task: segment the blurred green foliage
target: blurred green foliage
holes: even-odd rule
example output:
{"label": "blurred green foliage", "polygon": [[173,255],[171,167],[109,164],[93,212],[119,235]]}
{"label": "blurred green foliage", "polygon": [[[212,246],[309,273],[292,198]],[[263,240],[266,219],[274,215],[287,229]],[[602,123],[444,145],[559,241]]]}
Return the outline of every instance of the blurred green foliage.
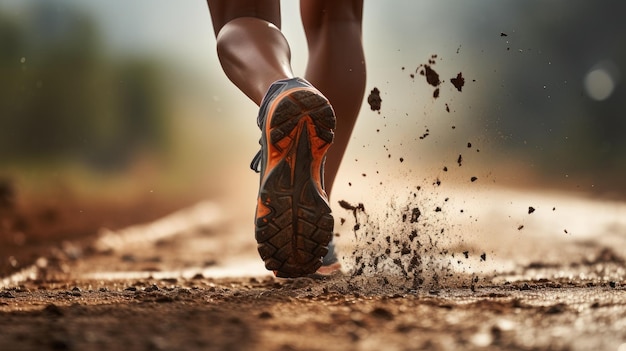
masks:
{"label": "blurred green foliage", "polygon": [[74,9],[59,11],[51,3],[41,2],[29,9],[29,21],[19,23],[0,13],[0,165],[31,163],[51,163],[75,159],[99,170],[114,170],[125,166],[137,151],[163,147],[167,144],[166,121],[167,109],[163,80],[157,63],[145,58],[121,59],[116,60],[106,57],[97,28],[87,15]]}

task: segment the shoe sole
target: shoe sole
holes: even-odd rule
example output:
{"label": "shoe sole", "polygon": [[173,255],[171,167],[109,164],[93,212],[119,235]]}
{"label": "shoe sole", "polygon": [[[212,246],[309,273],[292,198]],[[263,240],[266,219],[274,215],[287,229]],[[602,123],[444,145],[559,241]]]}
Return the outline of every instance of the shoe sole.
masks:
{"label": "shoe sole", "polygon": [[266,268],[273,271],[277,277],[298,277],[314,273],[322,266],[322,259],[328,251],[327,247],[332,237],[334,222],[323,185],[322,172],[324,157],[334,138],[333,130],[336,122],[334,112],[326,99],[310,88],[294,88],[278,95],[269,109],[264,131],[267,145],[268,154],[265,175],[261,182],[257,206],[256,225],[255,235],[258,245],[258,251],[265,263]]}

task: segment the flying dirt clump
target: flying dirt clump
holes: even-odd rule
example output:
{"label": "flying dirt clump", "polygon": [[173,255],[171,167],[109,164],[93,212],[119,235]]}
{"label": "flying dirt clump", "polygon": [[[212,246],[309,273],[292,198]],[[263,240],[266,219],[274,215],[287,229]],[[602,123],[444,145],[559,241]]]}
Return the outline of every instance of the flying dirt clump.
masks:
{"label": "flying dirt clump", "polygon": [[369,104],[372,111],[380,111],[381,107],[381,104],[382,100],[380,96],[380,92],[378,88],[374,87],[371,91],[370,94],[367,99],[368,104]]}
{"label": "flying dirt clump", "polygon": [[[361,212],[365,212],[364,204],[360,203],[355,206],[351,204],[344,200],[339,200],[339,205],[344,209],[352,211],[355,221],[354,231],[356,232],[359,228],[360,224],[358,220],[358,213]],[[341,223],[345,222],[345,220]]]}
{"label": "flying dirt clump", "polygon": [[432,68],[431,64],[435,64],[435,61],[431,59],[429,62],[430,64],[419,65],[416,71],[419,71],[420,75],[425,76],[427,83],[436,88],[433,92],[433,98],[437,99],[440,95],[440,91],[439,87],[441,83],[439,78],[439,74]]}
{"label": "flying dirt clump", "polygon": [[[409,75],[412,80],[418,74],[425,77],[426,83],[435,88],[433,92],[433,98],[438,99],[441,95],[441,85],[444,81],[440,80],[440,75],[433,67],[437,62],[438,55],[434,54],[428,59],[427,63],[419,64],[415,70],[415,74],[411,72]],[[460,71],[456,76],[450,79],[451,84],[461,93],[465,83],[465,79]],[[445,107],[446,112],[450,112],[450,107],[446,102]],[[403,66],[401,70],[405,70]]]}
{"label": "flying dirt clump", "polygon": [[426,77],[427,83],[433,86],[433,87],[437,87],[440,85],[441,81],[440,81],[438,73],[432,69],[433,68],[429,65],[424,65],[424,70],[419,73],[423,75]]}
{"label": "flying dirt clump", "polygon": [[461,72],[459,72],[456,77],[457,78],[451,78],[450,81],[455,87],[459,92],[462,92],[462,87],[463,87],[465,83],[465,79],[463,77]]}

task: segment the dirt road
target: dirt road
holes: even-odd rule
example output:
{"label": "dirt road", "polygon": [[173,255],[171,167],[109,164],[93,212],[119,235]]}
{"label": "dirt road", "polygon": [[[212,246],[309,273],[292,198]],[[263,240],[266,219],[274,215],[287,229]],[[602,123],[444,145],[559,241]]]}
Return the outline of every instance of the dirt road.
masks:
{"label": "dirt road", "polygon": [[[321,278],[277,279],[264,271],[249,235],[249,221],[226,214],[209,202],[149,224],[115,232],[104,232],[87,248],[67,243],[23,273],[3,278],[0,290],[0,345],[2,350],[108,350],[112,349],[169,350],[440,350],[475,349],[626,350],[626,213],[624,203],[598,201],[572,196],[498,190],[476,197],[457,196],[466,216],[454,216],[455,222],[437,220],[460,210],[454,206],[437,210],[432,198],[389,207],[387,214],[376,218],[366,211],[349,211],[337,206],[336,214],[343,219],[338,240],[346,273]],[[413,208],[420,208],[420,216],[411,224]],[[417,235],[411,239],[414,227]]]}

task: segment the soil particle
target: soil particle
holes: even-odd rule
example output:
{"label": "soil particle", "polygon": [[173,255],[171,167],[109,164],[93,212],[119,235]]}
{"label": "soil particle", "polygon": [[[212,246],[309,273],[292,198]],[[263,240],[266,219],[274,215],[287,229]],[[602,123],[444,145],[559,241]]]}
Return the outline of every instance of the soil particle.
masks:
{"label": "soil particle", "polygon": [[412,209],[410,223],[416,223],[421,215],[421,211],[419,210],[420,209],[416,207]]}
{"label": "soil particle", "polygon": [[367,99],[368,104],[369,104],[372,111],[380,111],[381,107],[381,104],[382,100],[380,96],[380,92],[378,88],[374,87],[371,91]]}
{"label": "soil particle", "polygon": [[546,314],[560,314],[566,311],[567,307],[564,303],[558,303],[554,305],[548,307],[545,311]]}
{"label": "soil particle", "polygon": [[15,296],[9,291],[4,291],[0,292],[0,298],[15,298]]}
{"label": "soil particle", "polygon": [[524,227],[524,225],[519,225],[517,229],[518,230],[522,230]]}
{"label": "soil particle", "polygon": [[437,99],[438,98],[440,93],[440,89],[438,88],[436,88],[433,93],[433,98]]}
{"label": "soil particle", "polygon": [[365,211],[364,206],[362,203],[360,203],[356,206],[353,205],[344,200],[339,200],[338,202],[341,207],[345,209],[350,210],[354,212],[359,211]]}
{"label": "soil particle", "polygon": [[361,225],[358,220],[358,213],[361,212],[365,212],[365,209],[363,203],[359,203],[359,204],[355,206],[344,200],[339,200],[338,202],[341,207],[347,210],[353,211],[352,212],[353,216],[355,220],[355,224],[353,228],[356,236],[356,231],[359,230]]}
{"label": "soil particle", "polygon": [[486,253],[482,253],[480,257],[481,261],[486,261]]}
{"label": "soil particle", "polygon": [[463,158],[461,154],[460,153],[457,159],[457,162],[459,166],[462,166]]}
{"label": "soil particle", "polygon": [[270,312],[266,311],[263,311],[258,315],[259,319],[269,319],[273,318],[273,316]]}
{"label": "soil particle", "polygon": [[528,214],[533,214],[531,213],[535,212],[535,208],[531,206],[529,206],[528,210]]}
{"label": "soil particle", "polygon": [[478,178],[476,176],[472,176],[470,179],[471,182],[475,182]]}
{"label": "soil particle", "polygon": [[394,319],[394,314],[387,309],[382,307],[375,307],[370,313],[373,317],[390,321]]}
{"label": "soil particle", "polygon": [[63,311],[56,305],[54,304],[48,304],[47,306],[43,308],[42,312],[46,315],[54,317],[60,317],[64,315]]}
{"label": "soil particle", "polygon": [[408,245],[407,243],[403,243],[403,246],[400,252],[400,253],[402,256],[406,255],[411,254],[412,250],[411,249]]}
{"label": "soil particle", "polygon": [[440,78],[439,80],[439,75],[435,70],[434,71],[430,65],[424,65],[424,69],[422,72],[423,75],[425,75],[428,84],[432,85],[434,87],[438,87],[441,83]]}
{"label": "soil particle", "polygon": [[459,72],[456,77],[457,78],[451,78],[450,81],[459,92],[461,92],[463,87],[465,83],[465,79],[463,77],[461,72]]}
{"label": "soil particle", "polygon": [[144,289],[145,292],[149,292],[158,291],[159,289],[157,285],[155,284],[151,285],[151,286]]}
{"label": "soil particle", "polygon": [[450,108],[448,104],[446,102],[445,107],[446,112],[450,113],[448,112],[450,112]]}
{"label": "soil particle", "polygon": [[500,35],[502,37],[506,37],[509,35],[503,32],[501,32]]}
{"label": "soil particle", "polygon": [[463,254],[466,259],[470,258],[469,257],[469,251],[464,251]]}
{"label": "soil particle", "polygon": [[154,299],[154,302],[159,303],[170,303],[175,301],[174,298],[171,297],[166,295],[162,295],[157,297]]}

